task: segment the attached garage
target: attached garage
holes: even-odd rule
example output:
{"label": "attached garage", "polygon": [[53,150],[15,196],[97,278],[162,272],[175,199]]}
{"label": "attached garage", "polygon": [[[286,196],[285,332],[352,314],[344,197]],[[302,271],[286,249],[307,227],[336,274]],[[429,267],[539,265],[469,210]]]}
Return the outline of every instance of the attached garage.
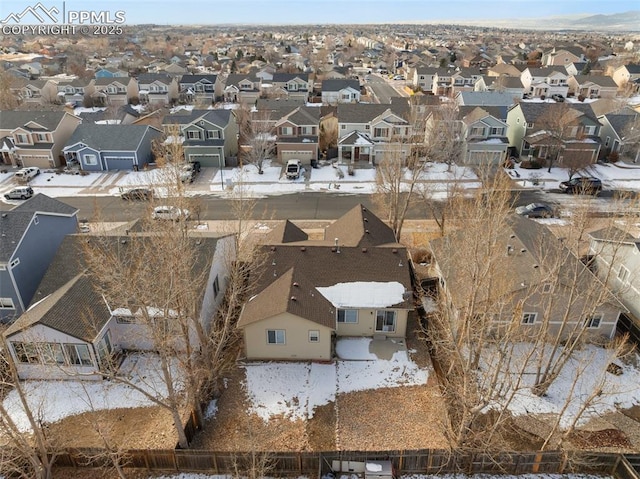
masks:
{"label": "attached garage", "polygon": [[105,163],[105,167],[107,171],[116,170],[130,170],[134,169],[134,157],[114,157],[104,156]]}
{"label": "attached garage", "polygon": [[492,150],[479,151],[477,150],[468,152],[467,164],[478,165],[500,165],[504,160],[506,156],[506,149],[503,151],[490,151]]}
{"label": "attached garage", "polygon": [[192,162],[199,161],[202,167],[219,167],[225,165],[221,165],[221,158],[219,154],[188,154],[188,160]]}
{"label": "attached garage", "polygon": [[288,160],[295,159],[299,159],[305,164],[310,164],[311,160],[317,158],[313,151],[303,150],[286,150],[280,152],[280,160],[285,164]]}

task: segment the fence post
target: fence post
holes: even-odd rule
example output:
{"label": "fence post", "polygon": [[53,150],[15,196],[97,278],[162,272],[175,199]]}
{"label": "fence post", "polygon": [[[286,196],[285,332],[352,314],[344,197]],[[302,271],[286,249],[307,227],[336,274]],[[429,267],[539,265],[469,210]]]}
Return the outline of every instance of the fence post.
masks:
{"label": "fence post", "polygon": [[540,453],[536,453],[534,458],[534,462],[532,466],[532,473],[538,473],[541,460],[542,460],[542,454]]}

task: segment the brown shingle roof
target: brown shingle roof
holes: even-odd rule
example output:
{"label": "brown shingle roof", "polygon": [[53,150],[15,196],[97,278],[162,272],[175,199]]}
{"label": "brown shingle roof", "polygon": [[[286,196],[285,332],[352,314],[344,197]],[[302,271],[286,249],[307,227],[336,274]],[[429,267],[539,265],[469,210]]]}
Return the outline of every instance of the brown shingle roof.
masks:
{"label": "brown shingle roof", "polygon": [[387,244],[397,244],[397,242],[392,229],[383,222],[374,214],[361,204],[359,204],[346,213],[332,224],[326,228],[324,238],[328,241],[333,241],[337,237],[339,245],[344,246],[364,247],[379,246]]}
{"label": "brown shingle roof", "polygon": [[308,239],[308,235],[297,226],[288,220],[279,223],[266,237],[264,242],[267,244],[274,244],[296,242],[301,241],[305,241]]}

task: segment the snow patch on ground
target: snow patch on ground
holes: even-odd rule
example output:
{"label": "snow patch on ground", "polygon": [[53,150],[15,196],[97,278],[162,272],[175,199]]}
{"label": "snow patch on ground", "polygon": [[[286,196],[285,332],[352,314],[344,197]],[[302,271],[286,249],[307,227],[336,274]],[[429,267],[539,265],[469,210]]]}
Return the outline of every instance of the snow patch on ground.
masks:
{"label": "snow patch on ground", "polygon": [[[338,360],[330,364],[324,364],[308,362],[294,363],[281,363],[275,362],[250,364],[245,366],[246,376],[246,388],[250,403],[250,411],[257,414],[265,421],[274,416],[282,415],[292,420],[311,418],[316,407],[336,400],[337,394],[372,389],[426,384],[430,370],[419,368],[410,358],[406,351],[397,351],[391,360],[381,360],[364,353],[369,350],[370,337],[338,341],[337,350],[344,354],[346,349],[351,349],[354,356],[369,360],[350,361],[346,360]],[[347,341],[343,346],[342,341]]]}

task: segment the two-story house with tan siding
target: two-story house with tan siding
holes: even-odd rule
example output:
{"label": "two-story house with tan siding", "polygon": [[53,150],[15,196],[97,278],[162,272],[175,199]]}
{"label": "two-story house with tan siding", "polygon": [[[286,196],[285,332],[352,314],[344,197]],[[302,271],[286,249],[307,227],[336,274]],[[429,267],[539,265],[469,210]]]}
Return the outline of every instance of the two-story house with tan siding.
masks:
{"label": "two-story house with tan siding", "polygon": [[223,93],[225,102],[240,103],[248,105],[254,105],[259,97],[260,97],[262,81],[260,78],[253,75],[245,74],[231,74],[226,77]]}
{"label": "two-story house with tan siding", "polygon": [[338,123],[338,161],[352,163],[359,161],[366,161],[372,164],[383,159],[386,155],[390,155],[404,162],[410,153],[410,145],[408,141],[411,135],[411,124],[402,116],[402,112],[393,111],[393,104],[340,104],[337,109]]}
{"label": "two-story house with tan siding", "polygon": [[550,50],[543,53],[541,60],[542,65],[547,67],[558,66],[565,66],[572,63],[586,61],[586,58],[581,48],[577,47],[567,47],[555,48],[555,47]]}
{"label": "two-story house with tan siding", "polygon": [[137,79],[138,83],[138,91],[140,103],[160,106],[165,105],[171,105],[178,101],[179,95],[179,88],[177,80],[173,77],[167,74],[159,73],[147,73],[139,75]]}
{"label": "two-story house with tan siding", "polygon": [[612,77],[604,76],[577,75],[571,75],[567,81],[569,88],[569,93],[574,95],[576,97],[580,97],[592,99],[601,98],[615,98],[617,94],[618,88]]}
{"label": "two-story house with tan siding", "polygon": [[[472,260],[461,261],[458,252],[469,244],[465,231],[457,230],[430,242],[443,303],[451,313],[454,331],[459,331],[466,325],[455,323],[462,318],[469,318],[478,314],[489,315],[491,323],[488,333],[498,337],[508,330],[512,338],[515,331],[521,332],[523,338],[545,335],[548,339],[585,337],[597,340],[614,338],[620,313],[626,309],[605,287],[591,270],[550,231],[547,226],[514,214],[503,229],[497,233],[490,252],[494,266],[499,269],[499,277],[493,276],[491,295],[484,296],[491,304],[477,296],[477,282],[486,281],[477,275],[478,265]],[[478,278],[472,286],[473,277]]]}
{"label": "two-story house with tan siding", "polygon": [[309,240],[307,233],[289,221],[281,223],[267,237],[262,250],[265,256],[253,293],[243,308],[237,326],[243,331],[245,357],[251,360],[311,360],[328,361],[334,358],[333,337],[405,338],[408,314],[412,308],[412,286],[406,249],[396,242],[393,231],[363,205],[358,205],[325,229],[323,240]]}
{"label": "two-story house with tan siding", "polygon": [[81,121],[79,117],[63,111],[0,111],[0,139],[4,139],[2,148],[8,150],[2,152],[2,162],[20,167],[27,167],[32,166],[45,169],[58,167],[62,164],[61,155],[63,148]]}
{"label": "two-story house with tan siding", "polygon": [[308,101],[309,97],[313,90],[313,82],[309,79],[309,75],[305,73],[274,73],[271,82],[271,90],[276,96],[281,95],[287,98]]}
{"label": "two-story house with tan siding", "polygon": [[319,135],[320,111],[320,107],[314,107],[300,106],[279,119],[275,124],[277,160],[284,163],[291,159],[297,159],[301,160],[303,164],[309,164],[318,159]]}
{"label": "two-story house with tan siding", "polygon": [[531,98],[550,97],[553,95],[561,95],[566,98],[568,91],[568,76],[564,68],[526,68],[522,73],[520,78],[524,87],[525,95]]}
{"label": "two-story house with tan siding", "polygon": [[118,107],[128,104],[135,100],[139,99],[139,94],[138,83],[134,78],[126,77],[116,77],[112,78],[96,78],[93,83],[95,89],[90,95],[94,106],[106,106],[110,105]]}

